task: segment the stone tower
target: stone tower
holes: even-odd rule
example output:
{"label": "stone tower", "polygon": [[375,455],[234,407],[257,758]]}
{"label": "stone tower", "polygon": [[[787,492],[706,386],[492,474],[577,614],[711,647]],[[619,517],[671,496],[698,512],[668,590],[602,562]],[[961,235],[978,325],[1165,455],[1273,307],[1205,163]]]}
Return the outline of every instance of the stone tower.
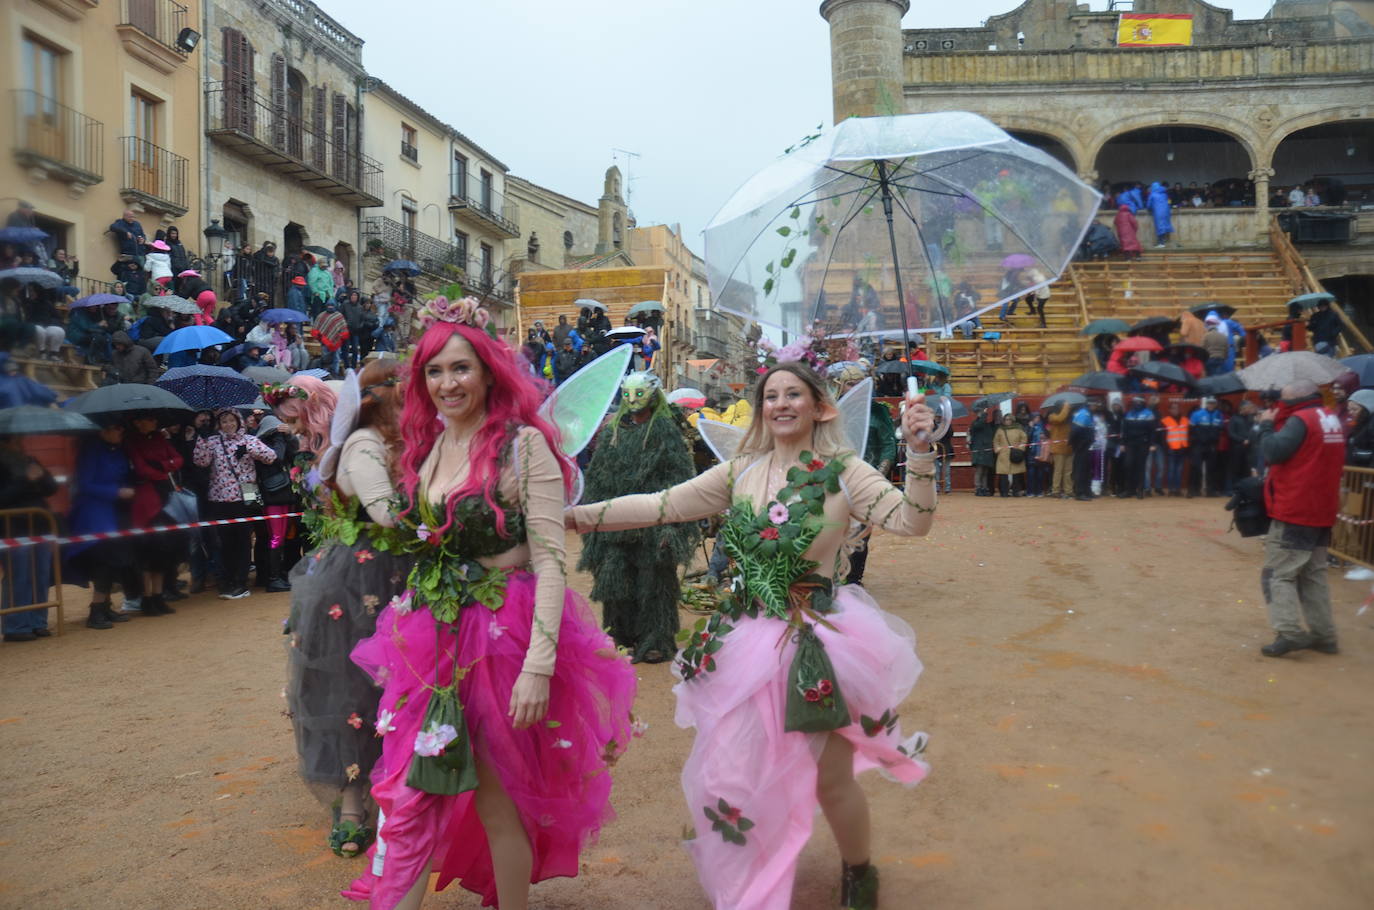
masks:
{"label": "stone tower", "polygon": [[622,191],[622,176],[618,166],[612,165],[605,173],[603,194],[599,201],[598,228],[598,239],[595,249],[596,254],[609,253],[623,248],[624,233],[628,228],[628,217],[627,208]]}
{"label": "stone tower", "polygon": [[829,23],[832,66],[833,116],[836,123],[853,116],[867,116],[901,114],[906,112],[903,94],[903,42],[901,20],[909,8],[909,0],[823,0],[819,14]]}

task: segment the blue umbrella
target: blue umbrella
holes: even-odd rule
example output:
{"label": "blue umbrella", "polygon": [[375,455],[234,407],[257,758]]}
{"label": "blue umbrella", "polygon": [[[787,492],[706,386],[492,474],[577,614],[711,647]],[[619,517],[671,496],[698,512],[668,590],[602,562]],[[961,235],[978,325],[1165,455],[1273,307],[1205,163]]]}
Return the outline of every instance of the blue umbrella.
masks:
{"label": "blue umbrella", "polygon": [[174,331],[165,336],[154,352],[157,355],[169,354],[187,350],[198,350],[236,341],[232,336],[213,326],[188,326]]}
{"label": "blue umbrella", "polygon": [[328,370],[317,368],[303,370],[297,371],[295,375],[302,376],[309,376],[323,380],[330,379],[330,374]]}
{"label": "blue umbrella", "polygon": [[112,303],[117,304],[129,302],[126,297],[109,293],[102,292],[83,297],[70,304],[69,309],[73,309],[97,306],[101,306]]}
{"label": "blue umbrella", "polygon": [[384,271],[403,271],[413,276],[419,275],[421,271],[420,267],[414,262],[409,260],[395,260],[384,266]]}
{"label": "blue umbrella", "polygon": [[194,365],[170,369],[154,384],[170,391],[192,408],[198,410],[237,406],[253,401],[258,395],[258,386],[249,378],[229,368],[209,365]]}
{"label": "blue umbrella", "polygon": [[1374,354],[1362,354],[1341,359],[1341,363],[1347,366],[1358,375],[1361,388],[1374,387]]}
{"label": "blue umbrella", "polygon": [[272,323],[304,323],[309,321],[308,314],[288,308],[272,308],[264,311],[259,317],[261,321]]}
{"label": "blue umbrella", "polygon": [[5,243],[25,246],[46,240],[51,236],[37,227],[21,226],[11,226],[0,229],[0,243]]}
{"label": "blue umbrella", "polygon": [[24,266],[15,268],[0,270],[0,281],[12,280],[22,284],[35,284],[49,289],[61,287],[67,282],[55,272],[43,268]]}

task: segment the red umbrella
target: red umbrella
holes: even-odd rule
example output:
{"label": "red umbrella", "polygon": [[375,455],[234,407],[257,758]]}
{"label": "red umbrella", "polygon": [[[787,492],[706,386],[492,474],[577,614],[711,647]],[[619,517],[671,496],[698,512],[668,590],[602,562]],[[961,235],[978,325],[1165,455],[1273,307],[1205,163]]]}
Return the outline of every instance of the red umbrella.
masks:
{"label": "red umbrella", "polygon": [[1132,336],[1122,340],[1114,347],[1113,351],[1142,351],[1157,352],[1163,350],[1163,346],[1155,339],[1144,336]]}

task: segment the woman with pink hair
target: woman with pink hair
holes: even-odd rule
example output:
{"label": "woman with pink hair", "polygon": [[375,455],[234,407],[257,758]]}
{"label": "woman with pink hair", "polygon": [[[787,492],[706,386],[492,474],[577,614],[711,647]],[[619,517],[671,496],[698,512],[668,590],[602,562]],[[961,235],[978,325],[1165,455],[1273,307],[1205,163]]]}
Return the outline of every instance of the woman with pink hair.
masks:
{"label": "woman with pink hair", "polygon": [[567,589],[563,512],[576,469],[559,450],[557,430],[538,414],[543,390],[514,351],[486,331],[487,313],[471,298],[453,302],[438,296],[420,314],[428,326],[413,355],[403,411],[402,510],[396,545],[418,555],[408,590],[381,613],[375,635],[357,647],[353,659],[384,687],[376,721],[384,752],[372,775],[372,795],[383,813],[372,865],[344,895],[369,902],[372,910],[419,908],[432,868],[439,872],[438,889],[455,880],[505,910],[527,909],[530,884],[555,876],[577,876],[580,851],[611,817],[609,768],[633,735],[634,670],[598,626],[585,601]]}
{"label": "woman with pink hair", "polygon": [[[374,633],[378,608],[401,592],[412,563],[408,556],[379,552],[372,543],[380,528],[394,523],[390,503],[395,493],[390,442],[398,439],[399,397],[396,392],[399,366],[394,360],[388,365],[379,364],[346,381],[361,383],[343,405],[330,387],[315,377],[299,376],[282,385],[265,387],[263,397],[298,438],[301,456],[292,470],[301,499],[305,502],[313,548],[291,569],[291,610],[285,630],[289,636],[286,699],[295,734],[301,776],[309,788],[334,810],[333,824],[326,843],[341,857],[356,856],[369,845],[374,832],[367,822],[366,783],[382,748],[375,734],[378,690],[349,657],[356,644]],[[336,451],[331,451],[332,424],[339,408],[357,409],[346,423],[357,423]],[[274,554],[279,529],[273,527]]]}

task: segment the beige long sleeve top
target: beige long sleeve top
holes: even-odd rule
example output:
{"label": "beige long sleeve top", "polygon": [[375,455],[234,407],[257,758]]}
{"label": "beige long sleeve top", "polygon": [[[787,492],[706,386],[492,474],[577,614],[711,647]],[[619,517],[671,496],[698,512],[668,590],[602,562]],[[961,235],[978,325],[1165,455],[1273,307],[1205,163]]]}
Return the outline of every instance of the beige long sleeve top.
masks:
{"label": "beige long sleeve top", "polygon": [[374,523],[389,527],[394,526],[395,520],[391,507],[396,490],[387,469],[387,452],[384,440],[376,430],[365,428],[354,431],[344,443],[336,472],[335,482],[344,496],[356,496]]}
{"label": "beige long sleeve top", "polygon": [[[522,671],[547,676],[553,675],[566,586],[566,553],[564,541],[564,511],[566,500],[560,466],[543,435],[529,427],[517,431],[508,462],[502,466],[497,487],[506,502],[516,505],[523,514],[526,527],[526,542],[495,556],[479,560],[483,565],[491,567],[528,567],[537,577],[533,623],[528,650],[522,667]],[[439,447],[436,443],[421,467],[420,474],[425,495],[435,504],[444,502],[449,493],[465,481],[469,472],[467,463],[450,477],[435,477]]]}
{"label": "beige long sleeve top", "polygon": [[[620,530],[701,519],[722,513],[741,499],[749,501],[757,511],[765,508],[785,483],[786,465],[778,465],[771,454],[738,456],[690,480],[659,493],[636,494],[571,508],[569,512],[579,534],[602,530]],[[904,491],[892,485],[874,468],[851,454],[841,477],[841,493],[827,495],[825,505],[826,527],[804,555],[818,564],[817,572],[831,578],[838,571],[840,554],[852,520],[906,536],[922,536],[930,530],[936,503],[933,454],[908,453],[908,489]]]}

